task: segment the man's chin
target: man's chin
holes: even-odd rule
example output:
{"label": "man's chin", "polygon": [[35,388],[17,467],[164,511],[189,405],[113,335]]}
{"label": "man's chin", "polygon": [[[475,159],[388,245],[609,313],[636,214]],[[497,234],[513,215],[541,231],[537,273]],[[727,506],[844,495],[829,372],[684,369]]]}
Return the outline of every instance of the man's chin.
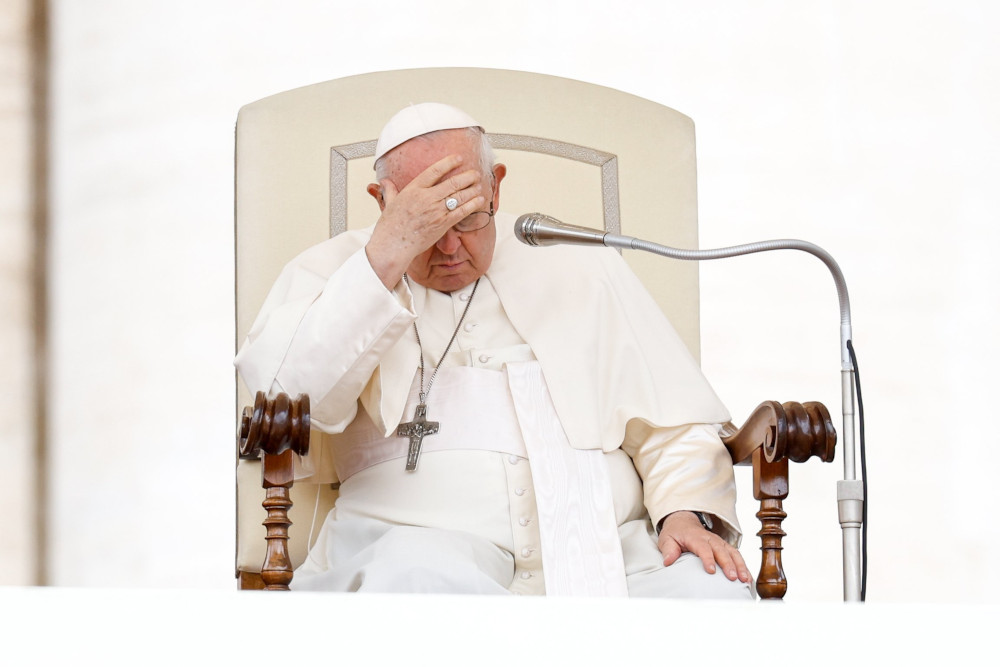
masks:
{"label": "man's chin", "polygon": [[466,271],[456,271],[458,272],[431,276],[424,286],[441,292],[448,293],[459,290],[473,283],[479,276],[470,273]]}

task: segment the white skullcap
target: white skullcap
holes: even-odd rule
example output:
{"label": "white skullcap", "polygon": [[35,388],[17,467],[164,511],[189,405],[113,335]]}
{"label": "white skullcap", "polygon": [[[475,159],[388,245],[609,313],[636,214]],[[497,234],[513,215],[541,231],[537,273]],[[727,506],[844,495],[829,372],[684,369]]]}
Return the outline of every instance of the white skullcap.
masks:
{"label": "white skullcap", "polygon": [[476,120],[460,109],[446,104],[429,102],[409,106],[396,113],[385,125],[378,139],[375,155],[376,161],[389,151],[414,137],[440,130],[476,127],[483,129]]}

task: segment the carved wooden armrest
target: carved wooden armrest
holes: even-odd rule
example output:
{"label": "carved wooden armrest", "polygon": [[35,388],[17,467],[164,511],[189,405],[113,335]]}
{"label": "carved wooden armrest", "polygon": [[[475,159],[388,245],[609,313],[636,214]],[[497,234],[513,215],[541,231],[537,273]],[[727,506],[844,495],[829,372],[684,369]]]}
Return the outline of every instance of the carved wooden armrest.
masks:
{"label": "carved wooden armrest", "polygon": [[267,494],[262,504],[268,514],[265,520],[267,546],[265,558],[260,571],[265,590],[287,590],[292,578],[292,566],[288,548],[288,529],[291,524],[287,513],[291,506],[290,492],[294,479],[294,454],[304,455],[308,453],[310,421],[308,396],[300,395],[294,399],[283,393],[278,394],[271,400],[262,392],[257,392],[253,409],[244,407],[239,437],[240,458],[261,458],[262,484]]}
{"label": "carved wooden armrest", "polygon": [[812,402],[803,404],[792,402],[781,404],[774,401],[765,401],[758,406],[740,429],[736,430],[730,425],[723,429],[722,438],[735,465],[753,464],[753,496],[762,503],[756,516],[762,522],[760,531],[762,558],[755,588],[762,599],[780,599],[785,595],[787,584],[781,561],[781,541],[786,534],[780,526],[787,514],[782,510],[782,500],[788,496],[788,461],[803,462],[814,456],[825,462],[833,462],[837,436],[828,411],[822,403]]}

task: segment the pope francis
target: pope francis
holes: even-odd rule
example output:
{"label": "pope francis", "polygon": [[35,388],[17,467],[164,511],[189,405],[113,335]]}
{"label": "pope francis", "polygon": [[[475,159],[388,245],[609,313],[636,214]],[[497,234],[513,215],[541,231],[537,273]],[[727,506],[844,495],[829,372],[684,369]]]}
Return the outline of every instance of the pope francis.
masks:
{"label": "pope francis", "polygon": [[382,211],[373,227],[341,234],[302,253],[280,274],[235,361],[248,389],[310,395],[313,425],[333,436],[301,463],[298,475],[341,483],[339,496],[304,564],[296,570],[292,588],[339,591],[644,596],[750,599],[750,574],[740,554],[732,465],[717,432],[729,416],[667,320],[616,252],[564,246],[531,250],[513,237],[513,217],[498,211],[506,166],[497,163],[482,127],[461,109],[426,102],[402,109],[383,129],[376,148],[376,182],[366,188]]}

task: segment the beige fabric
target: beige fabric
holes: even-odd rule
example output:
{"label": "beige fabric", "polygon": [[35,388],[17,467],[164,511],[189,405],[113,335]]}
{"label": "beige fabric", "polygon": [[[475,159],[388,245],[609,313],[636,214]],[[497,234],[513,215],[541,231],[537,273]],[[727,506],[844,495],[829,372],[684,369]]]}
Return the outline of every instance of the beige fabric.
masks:
{"label": "beige fabric", "polygon": [[[376,73],[340,79],[282,93],[248,105],[240,111],[236,131],[236,343],[241,344],[281,268],[298,253],[330,236],[331,211],[345,209],[349,228],[363,227],[378,215],[376,206],[364,193],[364,185],[371,180],[372,155],[382,123],[401,108],[413,102],[439,101],[456,105],[474,116],[500,143],[530,150],[498,149],[498,157],[510,167],[503,194],[504,209],[516,212],[542,211],[567,221],[599,227],[621,221],[622,232],[682,247],[697,246],[694,128],[691,119],[663,106],[618,91],[571,80],[522,72],[461,68],[442,68]],[[694,355],[699,355],[697,266],[626,253],[626,258],[653,293]],[[239,489],[238,568],[258,570],[264,546],[257,464],[241,461]],[[297,564],[305,555],[302,497],[314,497],[314,488],[295,487],[291,555]],[[252,403],[252,394],[239,382],[238,408]],[[331,162],[345,165],[342,181],[334,179]],[[332,502],[333,491],[323,485],[324,503]],[[333,151],[336,146],[357,146],[351,150]]]}

